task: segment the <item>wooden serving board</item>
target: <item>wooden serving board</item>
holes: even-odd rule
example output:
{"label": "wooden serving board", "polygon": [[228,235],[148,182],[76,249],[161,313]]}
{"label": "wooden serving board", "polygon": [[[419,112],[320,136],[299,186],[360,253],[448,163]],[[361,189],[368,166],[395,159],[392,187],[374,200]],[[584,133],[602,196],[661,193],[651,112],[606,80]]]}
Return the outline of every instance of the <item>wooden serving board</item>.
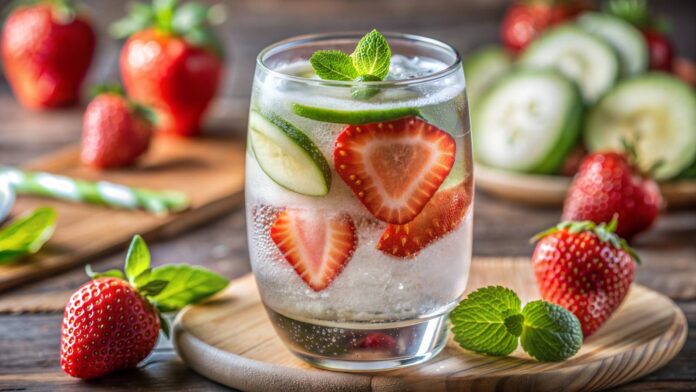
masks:
{"label": "wooden serving board", "polygon": [[[225,385],[245,391],[377,391],[580,391],[599,390],[631,381],[660,368],[672,359],[684,345],[688,330],[684,313],[667,297],[639,285],[634,285],[626,301],[607,323],[594,335],[587,340],[578,354],[563,363],[543,363],[532,360],[520,349],[505,359],[478,355],[461,349],[451,338],[445,350],[427,363],[414,367],[379,373],[337,373],[313,368],[293,356],[276,335],[263,309],[253,277],[249,275],[233,282],[226,291],[207,303],[186,308],[179,314],[174,327],[174,344],[181,358],[198,373]],[[538,298],[528,259],[487,259],[474,259],[469,284],[470,290],[493,284],[503,285],[514,289],[525,302]]]}
{"label": "wooden serving board", "polygon": [[[562,205],[571,182],[572,178],[560,176],[524,174],[495,169],[478,164],[476,168],[476,184],[479,189],[501,198],[529,205],[540,206],[558,206]],[[660,189],[668,207],[673,208],[679,208],[696,207],[696,180],[681,180],[660,184]]]}
{"label": "wooden serving board", "polygon": [[19,284],[53,274],[61,270],[85,263],[128,243],[134,234],[142,234],[146,240],[177,233],[232,209],[243,202],[244,170],[244,140],[210,136],[194,139],[183,139],[168,137],[155,138],[151,149],[135,167],[100,172],[80,164],[78,147],[71,147],[27,165],[27,169],[48,172],[92,180],[103,180],[134,186],[155,189],[168,189],[182,191],[191,199],[191,209],[164,217],[160,217],[141,211],[119,210],[101,206],[63,202],[49,199],[20,196],[13,210],[15,216],[40,206],[51,206],[57,208],[58,220],[55,234],[38,254],[16,263],[0,267],[0,291],[8,289]]}

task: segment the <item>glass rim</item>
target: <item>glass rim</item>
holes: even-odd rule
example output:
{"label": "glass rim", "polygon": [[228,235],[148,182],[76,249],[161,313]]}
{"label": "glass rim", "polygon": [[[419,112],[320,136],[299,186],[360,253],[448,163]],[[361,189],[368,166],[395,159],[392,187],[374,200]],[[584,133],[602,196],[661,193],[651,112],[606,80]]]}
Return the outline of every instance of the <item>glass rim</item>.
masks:
{"label": "glass rim", "polygon": [[461,69],[462,59],[458,50],[451,45],[439,40],[413,34],[389,32],[382,33],[388,39],[398,39],[446,50],[453,56],[454,60],[444,68],[434,73],[413,78],[377,81],[342,81],[317,79],[291,75],[275,70],[265,64],[265,58],[270,54],[289,49],[297,45],[335,39],[352,39],[359,40],[365,34],[355,31],[347,31],[349,32],[322,33],[299,35],[279,41],[267,46],[258,53],[255,64],[264,71],[278,78],[290,81],[328,86],[346,86],[365,85],[382,87],[399,86],[408,86],[430,82],[444,78]]}

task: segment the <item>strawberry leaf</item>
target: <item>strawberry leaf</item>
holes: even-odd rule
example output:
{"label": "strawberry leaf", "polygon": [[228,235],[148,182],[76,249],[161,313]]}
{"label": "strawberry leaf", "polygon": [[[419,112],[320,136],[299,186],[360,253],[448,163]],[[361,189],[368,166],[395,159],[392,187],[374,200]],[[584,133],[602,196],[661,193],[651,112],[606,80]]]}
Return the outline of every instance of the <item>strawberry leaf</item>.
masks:
{"label": "strawberry leaf", "polygon": [[104,272],[99,273],[92,270],[91,265],[85,265],[85,271],[88,276],[92,279],[96,279],[106,277],[111,277],[126,280],[122,271],[116,269],[112,269]]}
{"label": "strawberry leaf", "polygon": [[0,231],[0,264],[8,263],[27,255],[36,253],[48,240],[52,235],[56,227],[57,214],[53,208],[40,208],[18,219]]}
{"label": "strawberry leaf", "polygon": [[160,311],[165,312],[175,311],[180,309],[187,305],[199,302],[209,297],[225,288],[229,282],[225,277],[204,268],[182,264],[175,265],[166,265],[152,269],[150,276],[151,280],[160,280],[167,281],[170,283],[158,294],[150,298]]}
{"label": "strawberry leaf", "polygon": [[558,305],[543,301],[534,301],[527,304],[522,311],[524,322],[520,339],[523,349],[531,356],[541,361],[555,362],[564,360],[576,354],[582,345],[583,337],[580,321],[569,311]]}
{"label": "strawberry leaf", "polygon": [[515,330],[514,323],[519,323],[519,318],[513,317],[520,314],[521,306],[520,299],[514,291],[500,286],[490,286],[479,289],[472,293],[455,308],[450,316],[454,338],[463,348],[480,353],[497,356],[504,356],[510,354],[517,348],[518,340],[516,334],[510,333],[510,329]]}
{"label": "strawberry leaf", "polygon": [[163,280],[151,280],[141,287],[138,288],[138,291],[143,295],[152,297],[156,296],[162,292],[170,282]]}
{"label": "strawberry leaf", "polygon": [[131,284],[135,283],[137,277],[144,272],[149,269],[151,260],[150,254],[146,244],[142,237],[139,235],[135,235],[132,240],[126,257],[125,268],[125,274]]}

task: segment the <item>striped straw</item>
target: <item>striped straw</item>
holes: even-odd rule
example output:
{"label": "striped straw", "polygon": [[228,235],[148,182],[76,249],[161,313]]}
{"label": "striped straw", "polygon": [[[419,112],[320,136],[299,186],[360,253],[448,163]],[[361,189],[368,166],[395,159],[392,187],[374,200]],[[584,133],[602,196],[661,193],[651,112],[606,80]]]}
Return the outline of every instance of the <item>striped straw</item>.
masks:
{"label": "striped straw", "polygon": [[7,166],[0,166],[0,177],[6,176],[10,184],[18,195],[29,195],[40,196],[75,202],[81,202],[102,205],[124,209],[141,209],[159,215],[164,215],[186,209],[189,204],[187,197],[182,192],[170,191],[158,191],[131,187],[103,181],[94,182],[41,172],[30,172]]}

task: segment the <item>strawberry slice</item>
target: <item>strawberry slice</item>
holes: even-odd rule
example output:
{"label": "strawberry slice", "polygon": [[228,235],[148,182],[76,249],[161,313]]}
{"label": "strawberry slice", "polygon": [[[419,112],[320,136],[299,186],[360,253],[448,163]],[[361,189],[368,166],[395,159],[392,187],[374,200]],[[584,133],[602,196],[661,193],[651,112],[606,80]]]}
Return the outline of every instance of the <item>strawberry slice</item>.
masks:
{"label": "strawberry slice", "polygon": [[285,209],[278,217],[270,229],[270,237],[296,272],[313,290],[318,292],[328,287],[333,280],[339,275],[352,256],[357,244],[355,229],[352,219],[346,214],[329,216],[320,211],[292,209]]}
{"label": "strawberry slice", "polygon": [[395,224],[403,224],[411,221],[418,215],[437,190],[450,171],[455,160],[456,145],[454,139],[447,133],[431,125],[417,117],[408,117],[397,120],[359,125],[348,125],[339,136],[335,144],[334,159],[336,171],[359,199],[375,217],[385,222]]}
{"label": "strawberry slice", "polygon": [[378,241],[377,248],[383,252],[401,258],[412,258],[421,250],[456,228],[461,222],[465,215],[472,200],[472,189],[470,180],[443,190],[435,194],[422,211],[414,220],[406,224],[400,225],[389,224]]}

